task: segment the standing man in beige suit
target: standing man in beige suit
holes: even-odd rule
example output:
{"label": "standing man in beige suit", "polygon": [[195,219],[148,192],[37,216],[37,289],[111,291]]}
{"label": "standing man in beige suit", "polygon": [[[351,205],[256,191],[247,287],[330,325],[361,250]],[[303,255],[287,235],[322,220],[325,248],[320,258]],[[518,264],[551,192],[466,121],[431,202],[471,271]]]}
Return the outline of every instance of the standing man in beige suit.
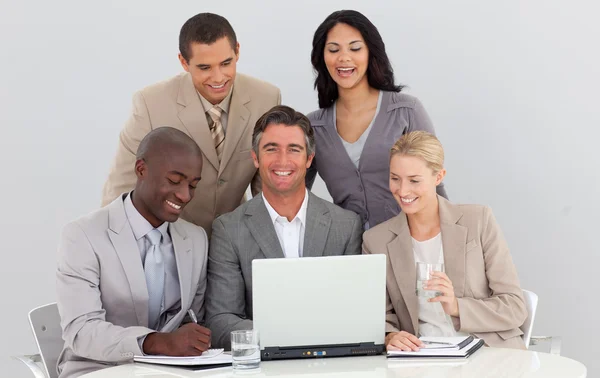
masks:
{"label": "standing man in beige suit", "polygon": [[281,101],[280,90],[273,85],[236,72],[240,46],[233,28],[225,18],[212,13],[200,13],[187,21],[181,29],[179,39],[179,61],[186,72],[143,89],[134,95],[132,114],[121,132],[117,152],[103,191],[102,205],[107,205],[122,193],[131,190],[135,184],[134,162],[137,148],[143,137],[154,128],[165,126],[174,127],[188,134],[201,148],[204,159],[202,180],[198,185],[198,191],[203,194],[195,198],[185,209],[181,218],[203,227],[210,234],[212,222],[218,215],[232,211],[242,202],[247,187],[251,184],[254,195],[261,190],[260,180],[251,156],[253,126],[261,115]]}
{"label": "standing man in beige suit", "polygon": [[210,331],[203,326],[207,265],[208,239],[203,229],[179,218],[181,212],[194,197],[203,167],[202,154],[197,144],[188,136],[175,128],[162,127],[151,131],[141,142],[133,169],[136,180],[135,189],[129,193],[124,193],[107,206],[66,225],[63,231],[58,253],[57,276],[57,302],[65,344],[56,366],[61,378],[74,378],[89,372],[121,363],[131,362],[134,355],[151,354],[178,356],[199,355],[210,346]]}

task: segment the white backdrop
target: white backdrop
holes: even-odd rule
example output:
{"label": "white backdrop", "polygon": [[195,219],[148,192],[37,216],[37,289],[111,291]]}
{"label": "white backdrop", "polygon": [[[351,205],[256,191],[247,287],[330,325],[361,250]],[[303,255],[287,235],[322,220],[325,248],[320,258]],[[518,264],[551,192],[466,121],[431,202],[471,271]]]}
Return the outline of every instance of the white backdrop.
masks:
{"label": "white backdrop", "polygon": [[[377,25],[384,38],[399,82],[410,85],[409,92],[419,97],[430,114],[447,154],[447,189],[452,201],[491,204],[508,240],[523,286],[540,294],[540,303],[534,333],[563,336],[563,355],[580,360],[589,368],[589,377],[600,374],[598,355],[597,269],[600,265],[598,241],[600,179],[596,171],[600,116],[597,107],[600,72],[598,2],[537,0],[492,2],[458,0],[429,2],[372,0],[366,1],[346,0],[342,6],[363,12]],[[26,320],[28,309],[55,300],[54,285],[55,252],[61,227],[68,221],[99,207],[101,189],[135,90],[181,71],[177,60],[178,30],[188,17],[205,10],[225,15],[234,26],[241,44],[239,70],[279,85],[285,103],[307,113],[317,107],[310,57],[312,35],[318,24],[341,5],[314,0],[276,1],[171,2],[152,0],[87,2],[83,1],[0,0],[0,109],[3,216],[0,225],[3,249],[0,277],[3,333],[0,348],[0,376],[27,377],[27,370],[7,356],[33,352],[36,348]],[[330,199],[320,181],[314,192]]]}

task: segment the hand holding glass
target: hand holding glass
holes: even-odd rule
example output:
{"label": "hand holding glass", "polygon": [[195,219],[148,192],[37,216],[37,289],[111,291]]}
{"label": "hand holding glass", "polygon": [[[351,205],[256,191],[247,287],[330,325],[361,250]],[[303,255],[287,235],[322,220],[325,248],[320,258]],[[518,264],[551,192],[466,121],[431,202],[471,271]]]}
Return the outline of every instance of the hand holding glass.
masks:
{"label": "hand holding glass", "polygon": [[421,262],[417,262],[416,267],[416,292],[417,296],[427,298],[433,298],[437,296],[442,295],[442,293],[438,291],[426,290],[424,288],[427,281],[431,279],[431,272],[435,271],[444,272],[444,263],[439,263],[433,264]]}

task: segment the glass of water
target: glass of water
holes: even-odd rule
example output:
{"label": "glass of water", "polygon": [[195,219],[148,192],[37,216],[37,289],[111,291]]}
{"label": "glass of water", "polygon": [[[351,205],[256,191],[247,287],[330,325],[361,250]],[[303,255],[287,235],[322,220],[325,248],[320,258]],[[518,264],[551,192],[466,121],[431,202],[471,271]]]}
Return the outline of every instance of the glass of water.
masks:
{"label": "glass of water", "polygon": [[443,294],[440,291],[426,290],[425,291],[424,286],[427,280],[431,279],[431,272],[435,271],[444,272],[444,263],[439,263],[433,264],[421,262],[417,262],[416,267],[416,292],[417,296],[427,298],[432,298]]}
{"label": "glass of water", "polygon": [[231,331],[231,347],[233,363],[233,369],[238,371],[256,369],[260,367],[260,354],[258,332],[254,330]]}

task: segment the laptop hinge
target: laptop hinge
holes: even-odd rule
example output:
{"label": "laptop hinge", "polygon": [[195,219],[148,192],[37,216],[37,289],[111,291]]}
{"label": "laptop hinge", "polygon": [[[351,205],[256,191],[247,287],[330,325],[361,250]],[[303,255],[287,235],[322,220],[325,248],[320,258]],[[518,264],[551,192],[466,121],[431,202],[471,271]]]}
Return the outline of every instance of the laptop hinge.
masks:
{"label": "laptop hinge", "polygon": [[378,355],[384,352],[384,344],[376,344],[372,342],[367,343],[360,343],[329,345],[307,346],[289,347],[291,346],[282,347],[266,347],[261,350],[261,360],[293,359],[306,358],[338,357],[351,356],[359,356]]}

